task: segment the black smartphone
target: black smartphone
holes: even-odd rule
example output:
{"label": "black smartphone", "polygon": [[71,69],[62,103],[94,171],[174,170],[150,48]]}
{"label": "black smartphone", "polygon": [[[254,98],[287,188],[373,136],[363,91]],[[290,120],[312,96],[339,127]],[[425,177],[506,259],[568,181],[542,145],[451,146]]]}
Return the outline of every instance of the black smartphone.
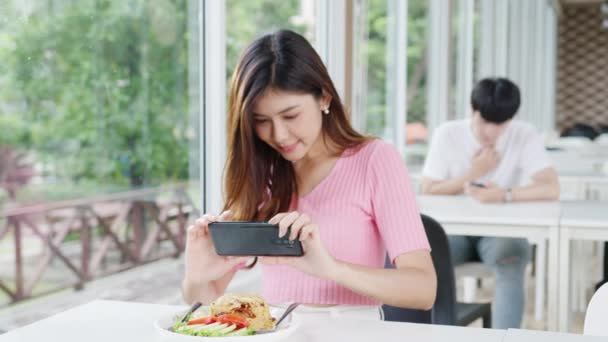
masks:
{"label": "black smartphone", "polygon": [[303,256],[303,250],[300,240],[289,240],[289,230],[284,237],[279,238],[278,233],[278,225],[271,224],[263,222],[253,222],[232,221],[228,222],[214,222],[209,224],[209,229],[214,246],[218,255],[227,256]]}
{"label": "black smartphone", "polygon": [[487,187],[485,185],[485,184],[478,182],[470,182],[470,185],[473,186],[483,188]]}

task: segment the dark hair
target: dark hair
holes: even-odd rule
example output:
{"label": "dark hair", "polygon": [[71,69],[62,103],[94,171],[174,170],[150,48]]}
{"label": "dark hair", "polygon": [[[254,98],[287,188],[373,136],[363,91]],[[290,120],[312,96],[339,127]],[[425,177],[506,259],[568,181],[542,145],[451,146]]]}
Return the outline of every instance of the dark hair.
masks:
{"label": "dark hair", "polygon": [[257,137],[254,130],[253,109],[256,102],[268,88],[303,94],[310,94],[317,98],[326,95],[331,96],[330,115],[322,115],[322,136],[325,142],[329,139],[340,154],[347,148],[359,146],[369,139],[354,130],[350,124],[338,94],[321,59],[305,38],[291,31],[283,30],[262,37],[256,40],[244,50],[232,76],[228,113],[228,146],[225,176],[225,209],[230,209],[235,220],[267,220],[277,213],[287,211],[297,190],[295,175],[292,163],[286,160],[276,151]]}
{"label": "dark hair", "polygon": [[473,110],[479,112],[484,120],[491,122],[500,124],[513,118],[520,106],[520,92],[518,86],[507,78],[486,78],[479,81],[475,86],[471,95],[471,105]]}

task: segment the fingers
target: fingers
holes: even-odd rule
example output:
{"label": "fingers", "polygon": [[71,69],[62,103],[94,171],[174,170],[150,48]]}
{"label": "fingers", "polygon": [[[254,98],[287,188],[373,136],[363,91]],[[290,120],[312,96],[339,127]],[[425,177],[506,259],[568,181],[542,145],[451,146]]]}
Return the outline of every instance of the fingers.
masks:
{"label": "fingers", "polygon": [[[286,213],[281,213],[276,215],[268,221],[271,224],[279,224],[279,231],[278,233],[279,237],[283,237],[287,232],[288,228],[292,228],[290,230],[289,240],[294,240],[298,239],[298,236],[302,237],[303,233],[307,235],[304,239],[300,238],[300,241],[303,241],[309,237],[310,233],[314,232],[317,226],[313,224],[311,218],[305,214],[301,214],[296,211],[292,212]],[[315,227],[308,227],[313,226]]]}
{"label": "fingers", "polygon": [[494,149],[486,148],[482,154],[482,157],[487,160],[491,161],[495,161],[497,157],[497,153]]}
{"label": "fingers", "polygon": [[222,218],[227,218],[231,215],[229,211],[225,211],[219,218],[217,216],[210,214],[206,214],[196,220],[193,225],[190,225],[187,230],[188,236],[191,237],[198,237],[203,236],[208,233],[208,227],[209,223],[215,222],[219,220],[220,222]]}
{"label": "fingers", "polygon": [[[278,222],[279,226],[279,230],[278,237],[282,237],[286,234],[289,227],[290,226],[300,217],[300,214],[296,211],[288,213],[284,216]],[[277,222],[272,222],[275,223]]]}
{"label": "fingers", "polygon": [[187,230],[187,233],[189,237],[198,237],[206,233],[206,230],[209,223],[212,222],[212,215],[208,214],[205,214],[200,218],[196,220],[194,224],[189,226]]}
{"label": "fingers", "polygon": [[498,164],[500,160],[500,154],[496,151],[495,150],[492,157],[494,164]]}
{"label": "fingers", "polygon": [[218,219],[218,221],[228,221],[232,219],[232,212],[229,210],[227,210],[223,212]]}
{"label": "fingers", "polygon": [[202,227],[207,227],[209,223],[217,221],[217,217],[215,215],[209,214],[205,214],[200,218],[195,221],[195,226]]}
{"label": "fingers", "polygon": [[308,224],[301,229],[299,237],[299,240],[302,241],[310,240],[314,238],[318,231],[318,226],[315,224]]}
{"label": "fingers", "polygon": [[481,188],[467,184],[466,186],[465,184],[465,194],[466,194],[475,198],[476,198],[482,193],[486,190],[485,188]]}
{"label": "fingers", "polygon": [[268,223],[273,224],[277,224],[281,221],[283,217],[287,216],[290,213],[280,213],[276,215],[269,220]]}
{"label": "fingers", "polygon": [[291,230],[290,233],[289,240],[293,240],[297,239],[300,234],[300,230],[311,222],[310,218],[305,214],[302,214],[297,218],[291,226]]}
{"label": "fingers", "polygon": [[492,182],[488,182],[486,185],[487,188],[495,188],[499,186],[496,183]]}

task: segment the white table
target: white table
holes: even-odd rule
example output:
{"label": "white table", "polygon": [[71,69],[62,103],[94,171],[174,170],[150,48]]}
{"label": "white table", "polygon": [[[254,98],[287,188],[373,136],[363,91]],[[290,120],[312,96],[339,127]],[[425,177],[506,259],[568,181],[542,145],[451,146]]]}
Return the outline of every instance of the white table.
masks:
{"label": "white table", "polygon": [[605,342],[608,338],[604,337],[590,336],[571,334],[559,333],[542,331],[538,331],[515,329],[508,329],[507,333],[504,336],[502,342],[598,342],[602,341]]}
{"label": "white table", "polygon": [[549,152],[549,156],[559,176],[560,183],[566,185],[573,184],[576,191],[576,199],[590,199],[593,194],[590,187],[595,184],[604,184],[608,183],[608,158],[607,149],[604,147],[594,150],[590,148],[576,149],[572,151],[553,151]]}
{"label": "white table", "polygon": [[608,202],[604,201],[572,201],[570,202],[562,202],[562,215],[560,225],[560,237],[561,241],[560,252],[560,282],[559,287],[561,300],[559,304],[559,331],[567,331],[569,322],[570,292],[570,276],[571,270],[570,266],[571,250],[570,245],[572,240],[608,241]]}
{"label": "white table", "polygon": [[559,176],[560,184],[574,184],[576,188],[576,199],[599,199],[602,195],[593,188],[599,185],[605,187],[608,183],[608,173],[603,171],[591,170],[578,170],[576,171],[565,171],[559,172]]}
{"label": "white table", "polygon": [[[65,342],[110,342],[157,341],[157,336],[152,323],[160,317],[185,311],[185,307],[108,301],[94,301],[24,327],[13,330],[0,336],[0,342],[58,341]],[[351,342],[362,341],[421,341],[430,342],[434,341],[500,342],[507,331],[502,330],[388,322],[374,321],[358,321],[339,319],[331,319],[324,321],[301,325],[289,341],[305,342],[312,341],[347,341]]]}
{"label": "white table", "polygon": [[[546,202],[534,202],[499,204],[483,204],[468,196],[432,196],[425,195],[416,197],[421,212],[430,216],[440,222],[448,234],[457,235],[510,237],[521,237],[536,241],[548,241],[549,256],[547,278],[549,285],[547,289],[548,305],[547,326],[549,330],[556,330],[558,326],[559,262],[560,234],[559,229],[560,203],[556,201]],[[539,244],[538,257],[538,274],[544,274],[544,259],[546,255],[543,244]],[[545,286],[544,282],[537,290],[542,291]]]}

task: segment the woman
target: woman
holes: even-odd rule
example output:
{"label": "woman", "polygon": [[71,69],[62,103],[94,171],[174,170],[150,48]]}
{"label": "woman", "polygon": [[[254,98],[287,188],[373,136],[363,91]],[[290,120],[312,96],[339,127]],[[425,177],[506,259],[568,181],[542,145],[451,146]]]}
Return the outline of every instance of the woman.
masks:
{"label": "woman", "polygon": [[[279,236],[283,236],[291,225],[290,239],[301,240],[306,254],[302,257],[261,257],[263,277],[263,296],[271,303],[296,302],[319,306],[346,305],[367,308],[377,316],[379,306],[383,303],[395,306],[428,310],[433,306],[436,289],[436,279],[427,241],[406,169],[398,152],[390,144],[358,134],[350,125],[336,90],[319,56],[304,38],[292,31],[280,31],[255,40],[244,52],[232,77],[228,122],[228,153],[225,176],[226,210],[221,216],[205,215],[189,228],[186,249],[186,272],[183,284],[183,293],[187,302],[199,301],[207,303],[222,295],[244,258],[218,257],[209,236],[207,227],[210,222],[226,220],[247,220],[266,221],[279,225]],[[397,269],[383,269],[386,251]]]}

